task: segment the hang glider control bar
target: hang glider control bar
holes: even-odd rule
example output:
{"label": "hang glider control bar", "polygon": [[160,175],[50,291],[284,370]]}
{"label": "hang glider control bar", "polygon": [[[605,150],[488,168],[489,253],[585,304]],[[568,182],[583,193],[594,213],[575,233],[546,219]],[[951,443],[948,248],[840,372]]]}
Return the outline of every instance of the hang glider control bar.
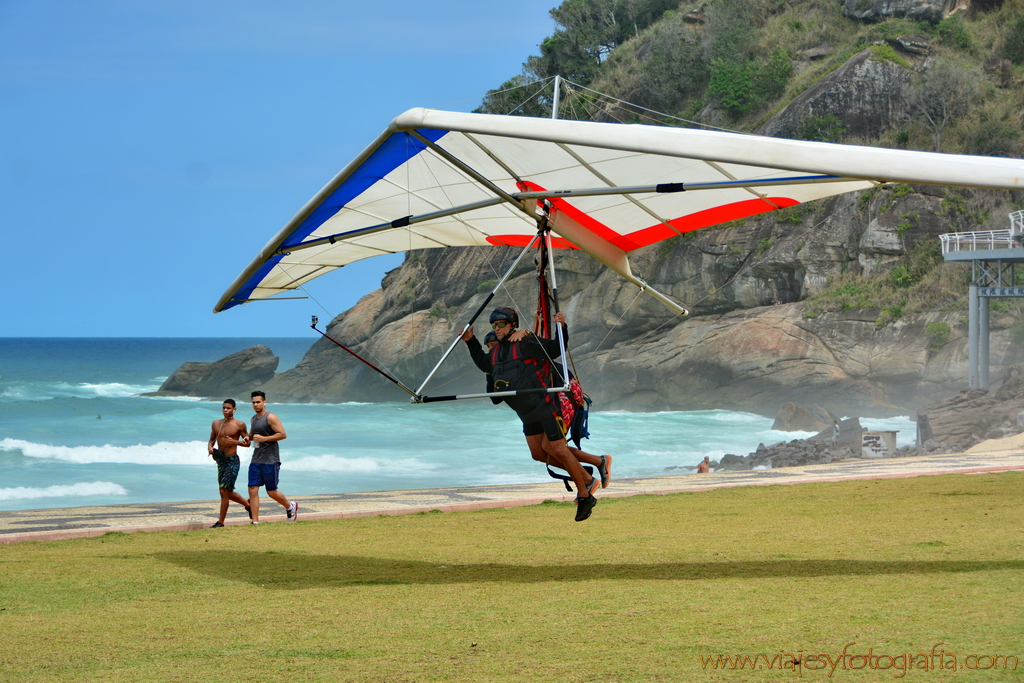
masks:
{"label": "hang glider control bar", "polygon": [[388,230],[497,205],[511,200],[518,206],[525,200],[549,198],[564,198],[635,194],[652,194],[721,189],[841,182],[849,182],[856,179],[832,175],[812,175],[756,180],[744,180],[698,183],[666,183],[644,186],[595,188],[587,189],[535,191],[507,194],[502,192],[500,196],[447,209],[419,215],[413,215],[355,230],[335,234],[291,245],[283,245],[274,253],[285,254],[300,250],[369,235]]}

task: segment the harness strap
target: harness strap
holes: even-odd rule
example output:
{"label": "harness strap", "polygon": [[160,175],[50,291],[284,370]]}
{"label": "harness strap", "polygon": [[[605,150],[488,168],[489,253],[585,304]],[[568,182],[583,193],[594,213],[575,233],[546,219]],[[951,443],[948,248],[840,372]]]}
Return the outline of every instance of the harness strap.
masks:
{"label": "harness strap", "polygon": [[[550,465],[546,465],[549,475],[553,478],[562,481],[567,491],[571,493],[573,490],[569,484],[570,481],[572,481],[572,477],[567,474],[563,475],[557,473],[552,470]],[[593,468],[588,465],[583,465],[582,468],[587,474],[593,476]]]}

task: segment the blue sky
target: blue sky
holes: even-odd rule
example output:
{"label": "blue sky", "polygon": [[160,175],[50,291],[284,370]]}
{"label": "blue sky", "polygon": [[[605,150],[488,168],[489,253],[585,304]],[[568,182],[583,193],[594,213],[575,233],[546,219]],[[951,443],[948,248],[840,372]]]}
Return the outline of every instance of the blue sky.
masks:
{"label": "blue sky", "polygon": [[[311,301],[253,304],[214,315],[211,308],[233,279],[293,214],[400,113],[415,106],[471,111],[485,92],[520,72],[522,64],[555,29],[548,12],[558,0],[528,0],[511,4],[458,0],[429,3],[394,0],[371,2],[170,1],[42,2],[0,0],[0,233],[2,241],[0,336],[308,336],[309,314],[327,315]],[[398,256],[367,260],[318,279],[307,289],[334,315],[377,287],[384,272],[402,261]]]}

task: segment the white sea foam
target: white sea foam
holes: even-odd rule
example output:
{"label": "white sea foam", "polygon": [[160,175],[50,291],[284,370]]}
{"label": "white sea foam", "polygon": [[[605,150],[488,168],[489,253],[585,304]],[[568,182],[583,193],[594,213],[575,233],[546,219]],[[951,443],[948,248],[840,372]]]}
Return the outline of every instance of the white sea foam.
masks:
{"label": "white sea foam", "polygon": [[136,394],[158,390],[159,385],[132,385],[114,382],[115,383],[81,383],[77,385],[63,385],[69,387],[71,392],[78,392],[86,397],[93,396],[105,398],[120,398],[129,397]]}
{"label": "white sea foam", "polygon": [[110,496],[114,495],[121,496],[130,493],[125,488],[115,483],[102,481],[85,482],[68,485],[57,485],[45,487],[24,487],[0,488],[0,501],[77,496]]}
{"label": "white sea foam", "polygon": [[80,464],[99,463],[128,463],[146,465],[201,465],[213,463],[207,452],[207,443],[202,441],[180,442],[168,442],[164,441],[149,445],[138,444],[130,446],[57,446],[36,443],[15,439],[6,438],[0,441],[0,451],[19,451],[27,457],[56,460]]}
{"label": "white sea foam", "polygon": [[[640,456],[659,459],[666,457],[672,458],[673,457],[686,456],[692,453],[689,449],[671,450],[672,451],[664,450],[638,449],[635,452]],[[701,456],[706,455],[712,455],[713,458],[716,453],[720,456],[725,453],[722,451],[701,451]]]}
{"label": "white sea foam", "polygon": [[[202,441],[180,442],[160,442],[150,445],[137,444],[130,446],[56,446],[6,438],[0,441],[0,451],[19,451],[27,457],[55,460],[80,464],[103,463],[125,463],[156,466],[177,465],[211,465],[213,461],[207,454],[207,443]],[[343,457],[329,454],[286,459],[285,467],[288,471],[392,474],[434,470],[441,466],[437,463],[427,462],[414,458]],[[239,451],[245,465],[250,451]]]}
{"label": "white sea foam", "polygon": [[414,458],[400,459],[393,459],[364,457],[348,458],[327,454],[328,455],[309,456],[287,461],[284,466],[288,471],[370,473],[388,474],[393,473],[407,473],[411,471],[420,471],[437,469],[438,465],[421,461]]}
{"label": "white sea foam", "polygon": [[79,383],[75,384],[64,382],[29,382],[14,384],[5,389],[0,397],[22,401],[41,401],[60,398],[124,398],[143,393],[157,390],[160,385],[134,385],[116,382],[106,383]]}
{"label": "white sea foam", "polygon": [[186,396],[135,396],[139,398],[158,401],[173,401],[196,402],[201,402],[208,401],[208,399],[202,397]]}

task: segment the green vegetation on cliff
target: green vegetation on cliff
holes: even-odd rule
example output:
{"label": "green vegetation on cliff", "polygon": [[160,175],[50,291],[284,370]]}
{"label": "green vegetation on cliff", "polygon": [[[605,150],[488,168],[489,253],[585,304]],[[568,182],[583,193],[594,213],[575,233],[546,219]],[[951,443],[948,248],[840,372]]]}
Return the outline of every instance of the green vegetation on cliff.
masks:
{"label": "green vegetation on cliff", "polygon": [[[508,89],[558,76],[602,94],[569,91],[575,102],[561,115],[599,120],[652,120],[681,126],[680,118],[703,125],[721,124],[733,130],[753,131],[770,116],[865,48],[873,50],[876,59],[891,61],[922,76],[915,90],[919,108],[862,143],[967,153],[1016,156],[1021,150],[1020,105],[1024,98],[1024,1],[988,2],[989,11],[957,12],[935,23],[894,17],[870,24],[843,16],[843,4],[834,0],[713,0],[694,10],[676,0],[567,0],[550,11],[557,30],[540,45],[541,54],[527,58],[521,73],[487,95],[479,111],[550,116],[551,90],[523,104],[525,90],[509,96]],[[919,36],[927,43],[928,63],[914,64],[914,55],[894,48],[892,42],[902,36]],[[947,109],[936,119],[928,107]],[[945,126],[937,146],[936,126]]]}
{"label": "green vegetation on cliff", "polygon": [[[757,133],[783,113],[795,121],[789,128],[768,125],[768,134],[823,141],[996,156],[1020,156],[1024,151],[1021,110],[1024,103],[1024,0],[980,2],[940,19],[943,2],[934,3],[933,22],[898,16],[873,16],[869,22],[844,15],[845,3],[834,0],[710,0],[697,7],[672,0],[567,0],[550,12],[557,29],[524,64],[523,72],[487,95],[479,111],[550,116],[552,88],[524,103],[524,83],[539,84],[557,74],[572,81],[563,93],[560,117],[714,127]],[[942,261],[937,236],[942,232],[1004,228],[1008,212],[1022,207],[1021,197],[1004,192],[946,192],[935,218],[902,208],[906,196],[922,190],[899,185],[884,196],[868,191],[861,199],[859,217],[866,224],[890,209],[899,211],[897,229],[901,250],[897,258],[870,256],[848,244],[841,273],[829,275],[826,284],[799,292],[809,316],[852,308],[877,308],[880,327],[908,314],[961,308],[970,273]],[[857,55],[885,65],[903,81],[898,91],[887,83],[890,111],[867,123],[846,110],[828,111],[806,99]],[[734,262],[749,266],[771,255],[783,228],[802,224],[811,208],[799,207],[775,215],[771,235],[756,226],[746,243],[730,238],[728,251]],[[681,245],[665,243],[658,248],[659,264]],[[819,237],[808,233],[794,253]]]}

